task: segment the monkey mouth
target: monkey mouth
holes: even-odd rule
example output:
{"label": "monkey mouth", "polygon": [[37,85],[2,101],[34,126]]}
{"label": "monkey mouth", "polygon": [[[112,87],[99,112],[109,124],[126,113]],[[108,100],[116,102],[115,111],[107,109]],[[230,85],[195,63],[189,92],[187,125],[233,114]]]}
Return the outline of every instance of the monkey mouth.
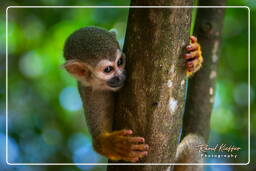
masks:
{"label": "monkey mouth", "polygon": [[111,79],[107,81],[107,85],[112,88],[120,88],[124,85],[125,79],[125,77],[124,76],[120,77],[122,76],[116,76]]}
{"label": "monkey mouth", "polygon": [[121,82],[117,83],[108,83],[108,86],[112,88],[119,88],[123,87],[124,83],[125,82]]}

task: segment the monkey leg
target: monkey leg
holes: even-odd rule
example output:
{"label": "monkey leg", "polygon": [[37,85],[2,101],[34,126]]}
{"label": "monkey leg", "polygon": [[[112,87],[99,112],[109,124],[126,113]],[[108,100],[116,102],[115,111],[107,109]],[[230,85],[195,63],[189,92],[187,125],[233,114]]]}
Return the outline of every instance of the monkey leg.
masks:
{"label": "monkey leg", "polygon": [[95,139],[94,143],[94,147],[97,152],[103,155],[112,160],[122,160],[130,162],[135,162],[146,155],[147,155],[149,146],[148,145],[144,143],[144,138],[140,137],[136,137],[128,136],[133,133],[132,130],[122,130],[120,131],[116,131],[109,133],[104,133],[100,135]]}
{"label": "monkey leg", "polygon": [[191,76],[192,74],[196,72],[201,68],[203,61],[202,53],[200,44],[197,42],[197,38],[193,36],[190,37],[191,42],[190,43],[186,48],[187,52],[184,56],[184,57],[186,61],[186,73],[187,77]]}

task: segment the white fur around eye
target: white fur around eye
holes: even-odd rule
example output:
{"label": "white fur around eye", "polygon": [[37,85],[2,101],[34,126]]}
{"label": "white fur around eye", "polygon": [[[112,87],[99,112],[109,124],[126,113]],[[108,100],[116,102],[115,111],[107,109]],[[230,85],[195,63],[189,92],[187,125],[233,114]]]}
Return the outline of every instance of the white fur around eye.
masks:
{"label": "white fur around eye", "polygon": [[103,80],[107,80],[113,77],[114,71],[113,71],[109,73],[105,73],[104,70],[107,66],[113,66],[111,67],[115,68],[114,66],[114,62],[112,62],[106,59],[101,60],[97,65],[94,73],[94,74],[97,78]]}
{"label": "white fur around eye", "polygon": [[[115,61],[115,65],[117,69],[118,68],[122,70],[125,68],[126,62],[126,57],[124,53],[122,53],[119,49],[120,54],[118,55],[117,56]],[[118,62],[120,59],[121,57],[122,59],[123,60],[121,65],[118,66]]]}
{"label": "white fur around eye", "polygon": [[113,77],[114,73],[114,72],[109,73],[105,73],[102,71],[97,71],[96,73],[95,71],[95,76],[100,79],[103,80],[107,80]]}
{"label": "white fur around eye", "polygon": [[111,61],[107,59],[105,59],[101,60],[97,65],[96,68],[102,68],[104,66],[113,65],[113,61],[112,63]]}
{"label": "white fur around eye", "polygon": [[118,49],[116,51],[116,61],[122,56],[122,52]]}

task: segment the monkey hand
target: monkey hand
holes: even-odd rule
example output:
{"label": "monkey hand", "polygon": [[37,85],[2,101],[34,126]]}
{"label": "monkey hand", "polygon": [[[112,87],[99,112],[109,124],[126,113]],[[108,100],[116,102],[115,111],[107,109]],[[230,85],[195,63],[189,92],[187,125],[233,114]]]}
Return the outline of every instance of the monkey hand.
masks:
{"label": "monkey hand", "polygon": [[118,131],[114,131],[110,133],[104,133],[100,135],[95,139],[94,146],[95,150],[99,153],[103,155],[112,160],[122,160],[130,162],[136,162],[141,158],[147,155],[149,146],[148,145],[144,143],[144,138],[140,137],[134,137],[128,136],[132,134],[133,134],[132,130],[122,130]]}
{"label": "monkey hand", "polygon": [[191,40],[190,44],[187,46],[186,47],[187,52],[184,56],[184,57],[186,61],[186,76],[188,77],[192,75],[192,74],[196,72],[201,68],[203,61],[202,53],[200,44],[197,42],[197,38],[194,36],[190,36],[190,40]]}

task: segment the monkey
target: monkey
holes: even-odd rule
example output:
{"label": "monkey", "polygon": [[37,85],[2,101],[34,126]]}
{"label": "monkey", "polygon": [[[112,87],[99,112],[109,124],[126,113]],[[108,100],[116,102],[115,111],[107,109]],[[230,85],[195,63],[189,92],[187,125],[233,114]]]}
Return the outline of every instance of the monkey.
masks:
{"label": "monkey", "polygon": [[78,82],[78,87],[84,107],[86,110],[86,118],[93,141],[93,146],[95,151],[103,155],[111,160],[122,160],[131,162],[135,162],[147,154],[149,146],[143,142],[145,142],[144,137],[132,136],[132,130],[126,129],[116,131],[112,131],[112,127],[114,108],[114,93],[123,86],[126,76],[125,67],[126,59],[125,55],[120,49],[119,43],[116,39],[114,34],[104,29],[96,27],[86,27],[78,30],[71,34],[66,41],[64,47],[64,56],[66,60],[64,67]]}
{"label": "monkey", "polygon": [[[134,136],[132,129],[127,129],[112,131],[112,127],[115,101],[115,93],[124,85],[126,77],[126,72],[125,68],[126,62],[126,56],[121,50],[118,42],[114,33],[102,28],[92,26],[88,26],[74,31],[66,40],[64,46],[64,57],[66,61],[64,67],[68,73],[76,79],[78,83],[78,88],[83,104],[84,109],[86,109],[85,114],[89,130],[92,137],[92,143],[95,151],[111,160],[116,161],[121,160],[129,162],[136,162],[148,154],[149,147],[144,138],[139,136]],[[202,60],[200,46],[197,42],[196,37],[190,37],[191,43],[186,48],[188,52],[184,56],[186,63],[186,75],[190,76],[201,68]]]}

